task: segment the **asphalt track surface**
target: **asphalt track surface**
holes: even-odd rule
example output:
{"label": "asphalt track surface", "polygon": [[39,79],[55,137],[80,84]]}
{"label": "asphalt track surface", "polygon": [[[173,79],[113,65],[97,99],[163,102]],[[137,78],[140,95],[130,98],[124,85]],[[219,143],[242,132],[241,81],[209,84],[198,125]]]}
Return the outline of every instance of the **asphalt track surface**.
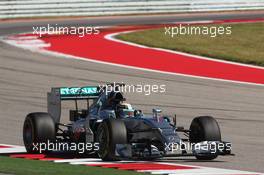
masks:
{"label": "asphalt track surface", "polygon": [[[192,158],[172,158],[168,161],[177,163],[244,170],[251,171],[264,172],[264,155],[263,148],[264,142],[263,138],[264,132],[264,119],[263,115],[264,111],[264,90],[263,86],[258,86],[241,84],[171,75],[136,70],[72,59],[67,59],[51,56],[43,55],[20,49],[1,43],[0,44],[0,138],[0,143],[22,145],[22,128],[25,115],[30,112],[37,111],[46,111],[46,92],[50,90],[50,87],[61,86],[74,86],[95,85],[106,82],[125,82],[129,84],[166,84],[166,94],[153,94],[149,96],[143,96],[140,94],[127,94],[128,101],[144,111],[149,112],[155,107],[159,107],[163,110],[165,114],[172,114],[177,113],[178,119],[178,123],[188,128],[193,117],[201,115],[211,115],[217,118],[221,127],[223,140],[230,141],[233,143],[233,152],[237,155],[233,157],[219,157],[216,161],[208,162],[198,162]],[[259,18],[264,16],[264,12],[246,13],[235,14],[221,13],[217,14],[213,13],[202,15],[198,14],[180,15],[120,17],[90,18],[62,20],[58,20],[54,19],[48,22],[44,20],[28,22],[18,21],[0,23],[0,35],[4,35],[32,31],[32,26],[47,24],[82,25],[109,25],[144,24],[201,20],[231,19],[250,19]]]}

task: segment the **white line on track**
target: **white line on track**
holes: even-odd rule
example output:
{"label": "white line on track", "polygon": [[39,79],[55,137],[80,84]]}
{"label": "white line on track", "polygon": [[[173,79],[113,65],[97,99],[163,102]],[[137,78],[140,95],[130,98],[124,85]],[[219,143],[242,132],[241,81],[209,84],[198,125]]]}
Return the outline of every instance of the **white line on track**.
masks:
{"label": "white line on track", "polygon": [[93,165],[99,164],[98,165],[104,164],[105,165],[112,164],[110,165],[115,164],[117,164],[117,162],[93,162],[87,161],[89,162],[70,162],[70,164],[75,165],[90,165],[88,164]]}
{"label": "white line on track", "polygon": [[76,159],[70,159],[56,160],[53,162],[60,163],[67,163],[82,162],[92,161],[95,162],[100,162],[98,161],[102,162],[102,160],[101,159],[97,159],[85,158],[81,159],[83,158],[78,159],[74,158]]}
{"label": "white line on track", "polygon": [[[154,162],[154,164],[165,165],[184,166],[188,168],[188,167],[191,169],[182,169],[178,168],[174,170],[161,170],[163,169],[155,170],[143,170],[135,170],[138,172],[148,173],[153,174],[157,174],[178,175],[194,175],[192,174],[201,175],[261,175],[261,173],[251,172],[246,171],[234,170],[218,168],[214,168],[197,166],[187,165],[177,164],[162,162]],[[77,158],[73,159],[55,160],[52,162],[57,163],[68,163],[74,165],[108,165],[119,164],[117,165],[128,163],[146,163],[146,164],[145,168],[152,167],[151,166],[153,162],[139,161],[125,161],[109,162],[105,162],[100,159],[96,158],[82,158],[80,159]],[[15,153],[13,154],[21,153],[25,153],[26,151],[24,147],[25,146],[10,145],[4,144],[0,144],[3,148],[0,147],[0,153]]]}
{"label": "white line on track", "polygon": [[[186,77],[203,79],[208,80],[220,81],[225,82],[240,84],[252,85],[257,86],[264,86],[264,84],[260,84],[247,82],[238,81],[221,79],[215,78],[204,77],[200,76],[190,75],[178,73],[169,72],[156,70],[131,66],[113,63],[102,61],[95,60],[93,59],[80,57],[66,54],[58,52],[53,51],[45,50],[37,45],[33,46],[34,45],[25,45],[19,44],[16,42],[10,41],[10,40],[6,38],[5,38],[0,39],[0,40],[10,45],[18,47],[23,49],[32,51],[33,52],[37,52],[46,55],[63,58],[69,59],[73,59],[78,60],[85,61],[102,64],[113,66],[115,66],[125,68],[138,70],[152,72],[157,73],[170,75],[174,75]],[[235,64],[240,64],[238,63],[232,63]],[[247,66],[251,66],[249,65],[244,65]],[[116,40],[120,42],[122,41]],[[144,47],[146,46],[142,46],[140,47]],[[117,35],[117,33],[114,34]],[[41,45],[44,46],[46,45]],[[181,53],[184,54],[186,53]],[[219,61],[221,60],[216,60]]]}
{"label": "white line on track", "polygon": [[[31,36],[20,39],[13,36],[7,36],[0,38],[0,40],[10,45],[29,50],[33,52],[37,52],[42,54],[51,55],[57,57],[61,57],[69,59],[75,59],[96,63],[103,64],[125,68],[138,70],[158,73],[170,75],[174,75],[186,77],[196,78],[208,80],[211,80],[227,82],[239,84],[253,85],[258,86],[264,86],[264,84],[253,83],[240,81],[220,79],[221,78],[213,78],[200,76],[190,75],[178,73],[163,71],[155,70],[151,69],[125,65],[95,60],[93,59],[80,57],[52,51],[45,50],[45,47],[49,47],[51,43],[45,43],[43,40],[32,37]],[[123,33],[136,32],[132,30],[133,31],[118,32],[109,34],[105,36],[106,37],[104,38],[112,41],[130,45],[137,47],[150,49],[162,51],[181,55],[195,57],[193,58],[201,59],[230,64],[260,69],[264,69],[263,67],[250,65],[239,63],[232,62],[223,60],[219,60],[212,58],[201,56],[194,55],[181,52],[164,49],[145,46],[129,42],[116,39],[115,36]],[[33,43],[28,43],[28,41],[31,37],[33,41]],[[206,22],[206,21],[197,21],[198,25],[200,23]],[[213,23],[216,21],[207,21],[208,24],[209,22]],[[22,42],[26,39],[25,43]],[[42,42],[38,41],[41,40]],[[194,24],[194,22],[191,23]],[[141,30],[136,30],[139,31]]]}
{"label": "white line on track", "polygon": [[4,144],[0,144],[0,146],[7,146],[7,148],[0,148],[0,154],[11,153],[25,153],[26,151],[25,147],[24,146],[10,145]]}
{"label": "white line on track", "polygon": [[92,161],[88,160],[90,161],[86,160],[88,161],[79,161],[81,162],[75,161],[69,162],[70,164],[77,165],[83,165],[83,164],[87,165],[91,164],[89,165],[101,164],[99,165],[103,164],[107,165],[108,164],[116,164],[131,163],[147,163],[144,161],[117,161],[113,162],[109,161],[110,162],[105,162],[101,160],[102,161]]}
{"label": "white line on track", "polygon": [[259,175],[259,173],[247,172],[246,171],[232,170],[216,168],[201,168],[197,169],[192,169],[184,170],[186,169],[172,170],[140,170],[136,172],[141,172],[154,174],[158,174],[181,175],[252,175],[254,174]]}
{"label": "white line on track", "polygon": [[254,68],[259,69],[263,69],[264,71],[264,67],[257,66],[240,63],[233,62],[224,60],[221,60],[213,58],[202,56],[195,55],[187,53],[176,51],[160,48],[146,46],[130,42],[117,39],[118,38],[114,38],[118,35],[127,33],[131,33],[136,32],[141,30],[137,30],[135,31],[131,30],[131,31],[118,32],[105,35],[105,39],[120,43],[129,45],[141,48],[146,48],[150,49],[155,50],[166,52],[180,55],[187,56],[194,58],[205,60],[206,60],[223,63],[235,65],[239,65],[240,66]]}

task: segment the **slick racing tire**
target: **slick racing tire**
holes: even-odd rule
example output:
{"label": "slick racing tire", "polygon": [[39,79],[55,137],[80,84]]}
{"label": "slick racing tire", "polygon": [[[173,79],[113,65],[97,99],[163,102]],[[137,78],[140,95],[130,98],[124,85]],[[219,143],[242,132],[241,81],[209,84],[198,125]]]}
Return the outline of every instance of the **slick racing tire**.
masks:
{"label": "slick racing tire", "polygon": [[116,144],[126,144],[127,142],[127,132],[126,127],[123,121],[119,119],[106,119],[98,126],[96,140],[99,144],[99,149],[98,154],[101,159],[105,161],[115,161],[119,159],[115,156],[115,152]]}
{"label": "slick racing tire", "polygon": [[[23,139],[25,147],[28,153],[40,153],[39,148],[39,144],[47,144],[47,142],[51,142],[55,141],[55,137],[56,131],[55,123],[52,117],[47,113],[39,112],[35,112],[37,113],[32,113],[28,114],[24,122],[23,133]],[[46,152],[47,150],[43,151]]]}
{"label": "slick racing tire", "polygon": [[[213,117],[209,116],[202,116],[194,118],[190,126],[190,134],[189,139],[191,143],[196,143],[204,141],[221,141],[221,134],[219,126],[217,122]],[[211,154],[207,155],[196,155],[196,158],[199,160],[212,160],[216,158],[217,158],[217,154]]]}

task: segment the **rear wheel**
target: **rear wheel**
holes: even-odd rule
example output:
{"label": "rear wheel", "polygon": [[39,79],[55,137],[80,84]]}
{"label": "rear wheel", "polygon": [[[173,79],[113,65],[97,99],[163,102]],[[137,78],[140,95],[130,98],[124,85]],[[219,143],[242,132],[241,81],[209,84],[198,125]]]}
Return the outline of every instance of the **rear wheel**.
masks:
{"label": "rear wheel", "polygon": [[[221,141],[221,134],[219,126],[217,122],[213,117],[209,116],[201,116],[193,119],[193,120],[190,127],[190,134],[189,138],[191,143],[196,143],[204,141]],[[218,157],[217,156],[216,154],[212,154],[210,155],[196,155],[196,158],[199,160],[212,160]]]}
{"label": "rear wheel", "polygon": [[119,159],[115,156],[115,152],[116,144],[126,144],[127,142],[127,134],[126,127],[123,121],[118,119],[108,119],[104,121],[98,126],[97,132],[97,136],[96,139],[99,144],[99,149],[98,154],[101,159],[105,161],[110,161],[117,160]]}
{"label": "rear wheel", "polygon": [[55,141],[55,136],[56,132],[54,120],[53,119],[48,113],[36,112],[37,113],[32,113],[28,114],[24,122],[23,133],[23,139],[26,150],[30,153],[39,153],[39,151],[35,146],[39,145],[37,144],[43,143],[47,144],[48,141],[51,142]]}

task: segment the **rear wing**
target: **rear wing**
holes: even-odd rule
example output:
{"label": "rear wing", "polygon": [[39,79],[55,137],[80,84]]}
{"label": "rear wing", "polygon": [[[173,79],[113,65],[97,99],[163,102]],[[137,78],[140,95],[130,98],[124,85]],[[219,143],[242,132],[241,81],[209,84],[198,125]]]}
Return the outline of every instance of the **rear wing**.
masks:
{"label": "rear wing", "polygon": [[[68,100],[85,99],[89,99],[98,98],[98,97],[100,94],[98,87],[92,86],[87,86],[85,87],[63,87],[59,88],[60,98],[62,100]],[[52,89],[53,91],[53,88]]]}
{"label": "rear wing", "polygon": [[58,123],[60,122],[61,110],[61,101],[68,100],[82,100],[97,99],[101,93],[98,86],[87,86],[83,87],[63,87],[51,88],[51,92],[48,92],[47,94],[48,112],[53,118],[56,123]]}

